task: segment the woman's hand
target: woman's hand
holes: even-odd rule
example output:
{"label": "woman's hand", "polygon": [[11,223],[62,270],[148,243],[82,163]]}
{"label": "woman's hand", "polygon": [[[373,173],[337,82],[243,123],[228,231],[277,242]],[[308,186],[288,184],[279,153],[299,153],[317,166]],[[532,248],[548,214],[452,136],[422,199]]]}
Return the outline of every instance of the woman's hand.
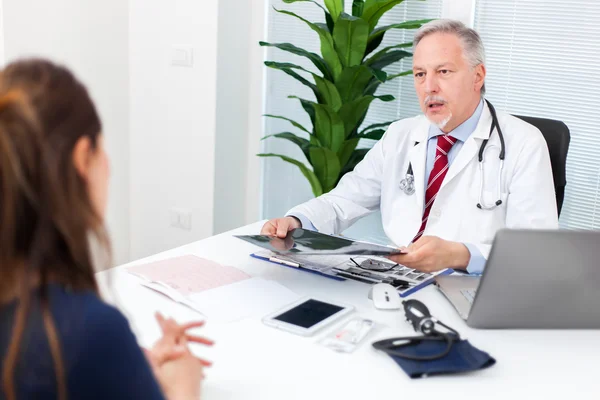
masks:
{"label": "woman's hand", "polygon": [[156,317],[163,335],[155,344],[151,350],[146,350],[146,355],[151,365],[152,369],[168,399],[198,399],[200,392],[200,382],[204,378],[203,367],[213,364],[206,360],[195,357],[189,350],[189,342],[198,343],[210,346],[215,342],[200,336],[190,335],[187,331],[204,325],[203,321],[178,325],[172,318],[166,319],[158,312]]}
{"label": "woman's hand", "polygon": [[[203,372],[204,367],[202,361],[194,356],[187,350],[182,354],[177,356],[177,358],[166,361],[155,370],[155,374],[167,400],[187,400],[200,399],[201,393],[201,384],[205,376]],[[188,343],[185,337],[179,342],[183,348],[188,349]]]}
{"label": "woman's hand", "polygon": [[[173,318],[165,319],[158,311],[155,315],[161,329],[163,336],[154,346],[152,350],[153,356],[159,363],[173,359],[182,354],[187,350],[187,345],[184,347],[181,346],[181,340],[185,338],[187,343],[197,343],[211,346],[215,343],[211,340],[203,337],[188,334],[188,330],[195,328],[202,327],[205,322],[201,321],[193,322],[179,325]],[[212,366],[211,362],[203,359],[199,359],[204,366]]]}

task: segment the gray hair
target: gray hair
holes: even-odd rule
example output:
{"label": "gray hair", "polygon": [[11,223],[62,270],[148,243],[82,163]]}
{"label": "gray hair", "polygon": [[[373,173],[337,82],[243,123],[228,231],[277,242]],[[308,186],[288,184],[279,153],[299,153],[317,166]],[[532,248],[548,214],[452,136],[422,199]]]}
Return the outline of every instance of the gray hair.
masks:
{"label": "gray hair", "polygon": [[[463,47],[463,53],[465,58],[473,68],[481,64],[485,64],[485,51],[483,43],[479,34],[473,29],[469,28],[459,21],[448,19],[438,19],[423,25],[415,34],[413,42],[413,52],[421,40],[427,36],[436,33],[441,33],[454,34],[462,41]],[[485,94],[485,82],[481,89],[481,95]]]}

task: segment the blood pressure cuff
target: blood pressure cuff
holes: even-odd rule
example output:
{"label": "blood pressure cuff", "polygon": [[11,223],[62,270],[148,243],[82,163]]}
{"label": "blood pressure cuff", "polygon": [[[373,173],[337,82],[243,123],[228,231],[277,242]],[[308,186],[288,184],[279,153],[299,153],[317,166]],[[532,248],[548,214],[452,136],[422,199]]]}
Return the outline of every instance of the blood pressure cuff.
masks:
{"label": "blood pressure cuff", "polygon": [[[495,364],[496,360],[487,353],[480,350],[471,345],[467,340],[455,340],[448,354],[438,359],[427,361],[417,361],[388,354],[411,378],[421,378],[429,376],[461,373],[483,369],[491,366]],[[447,344],[443,341],[420,341],[401,348],[404,354],[415,356],[426,356],[443,352]]]}

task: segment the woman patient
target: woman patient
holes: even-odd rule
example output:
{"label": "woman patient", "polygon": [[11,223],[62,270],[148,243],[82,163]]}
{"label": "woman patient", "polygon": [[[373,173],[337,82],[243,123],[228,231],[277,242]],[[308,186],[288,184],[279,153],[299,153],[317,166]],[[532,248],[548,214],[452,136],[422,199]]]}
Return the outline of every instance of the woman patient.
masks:
{"label": "woman patient", "polygon": [[0,72],[0,340],[1,376],[0,399],[199,399],[203,365],[209,364],[192,356],[187,345],[191,341],[211,345],[209,340],[188,334],[188,330],[202,325],[195,323],[181,326],[157,316],[164,335],[146,355],[138,345],[125,317],[117,310],[100,300],[89,242],[100,243],[106,251],[109,247],[104,225],[109,170],[98,114],[84,86],[66,69],[42,60],[29,60],[12,63]]}

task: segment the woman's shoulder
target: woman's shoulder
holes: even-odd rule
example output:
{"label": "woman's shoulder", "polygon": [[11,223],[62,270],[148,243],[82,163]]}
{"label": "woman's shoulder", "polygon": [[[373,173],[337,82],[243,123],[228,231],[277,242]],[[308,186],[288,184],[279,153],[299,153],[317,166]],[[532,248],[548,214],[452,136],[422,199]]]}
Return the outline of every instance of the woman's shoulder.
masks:
{"label": "woman's shoulder", "polygon": [[[77,398],[90,395],[90,388],[95,388],[94,398],[134,398],[142,391],[146,399],[162,399],[162,395],[143,353],[125,315],[115,307],[105,302],[94,292],[79,292],[62,289],[53,295],[55,302],[52,308],[62,305],[66,309],[71,309],[71,316],[61,313],[60,325],[67,340],[64,345],[70,359],[68,366],[70,392]],[[69,335],[69,327],[75,328]],[[74,313],[77,317],[73,318]]]}
{"label": "woman's shoulder", "polygon": [[[55,285],[49,286],[49,297],[51,310],[54,317],[60,319],[65,317],[74,322],[79,322],[83,328],[91,328],[100,325],[127,324],[126,318],[118,309],[102,300],[98,294],[90,290],[76,290],[61,286]],[[88,327],[88,323],[93,324]]]}
{"label": "woman's shoulder", "polygon": [[82,341],[88,343],[91,339],[96,344],[103,341],[103,337],[122,340],[132,335],[128,320],[117,308],[103,301],[101,297],[91,290],[81,291],[71,289],[61,286],[52,285],[49,290],[50,308],[60,330],[64,330],[63,334],[71,340],[75,339],[73,335],[80,336],[76,342]]}

